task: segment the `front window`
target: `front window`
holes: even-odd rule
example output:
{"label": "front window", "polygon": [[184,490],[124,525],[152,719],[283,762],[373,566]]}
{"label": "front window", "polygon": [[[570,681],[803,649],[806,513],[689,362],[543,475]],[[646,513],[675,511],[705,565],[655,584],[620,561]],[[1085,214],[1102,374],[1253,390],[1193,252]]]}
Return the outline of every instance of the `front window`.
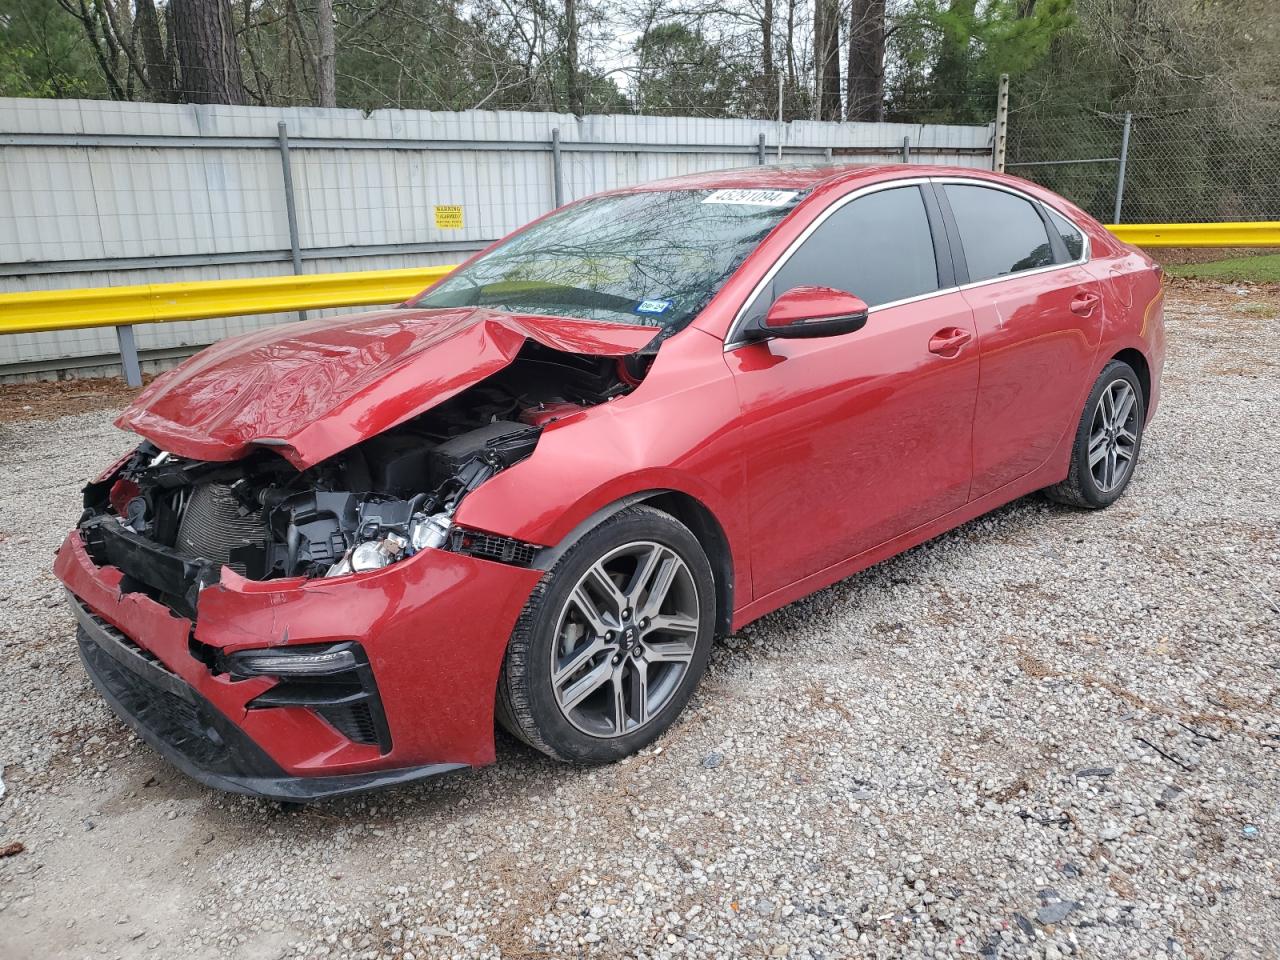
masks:
{"label": "front window", "polygon": [[841,206],[825,219],[783,265],[747,313],[749,323],[764,316],[776,298],[796,286],[809,285],[829,287],[851,293],[873,307],[939,290],[939,279],[931,229],[920,189],[916,185],[875,191]]}
{"label": "front window", "polygon": [[695,317],[748,255],[801,198],[800,192],[768,190],[684,190],[644,192],[598,197],[570,206],[516,235],[466,267],[454,273],[410,304],[422,308],[482,306],[510,312],[555,315],[660,327],[666,336],[680,330]]}

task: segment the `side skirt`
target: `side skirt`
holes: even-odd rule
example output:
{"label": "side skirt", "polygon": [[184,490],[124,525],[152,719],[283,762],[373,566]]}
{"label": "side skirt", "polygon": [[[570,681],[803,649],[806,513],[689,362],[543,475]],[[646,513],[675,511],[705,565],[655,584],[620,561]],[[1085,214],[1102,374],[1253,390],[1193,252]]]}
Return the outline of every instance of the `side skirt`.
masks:
{"label": "side skirt", "polygon": [[1061,480],[1065,469],[1060,470],[1056,454],[1041,468],[953,511],[850,558],[839,562],[749,603],[735,611],[732,627],[734,631],[771,612],[951,530],[981,515]]}

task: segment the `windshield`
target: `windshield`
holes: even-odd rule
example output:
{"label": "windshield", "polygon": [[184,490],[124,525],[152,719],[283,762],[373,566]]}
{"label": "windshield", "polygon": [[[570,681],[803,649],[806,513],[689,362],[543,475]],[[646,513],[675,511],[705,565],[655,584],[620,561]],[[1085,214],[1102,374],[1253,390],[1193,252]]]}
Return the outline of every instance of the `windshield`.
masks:
{"label": "windshield", "polygon": [[763,238],[799,200],[799,192],[767,190],[690,190],[634,193],[591,198],[556,213],[516,235],[466,267],[448,277],[409,305],[426,308],[485,306],[510,312],[556,315],[660,327],[666,337],[687,325]]}

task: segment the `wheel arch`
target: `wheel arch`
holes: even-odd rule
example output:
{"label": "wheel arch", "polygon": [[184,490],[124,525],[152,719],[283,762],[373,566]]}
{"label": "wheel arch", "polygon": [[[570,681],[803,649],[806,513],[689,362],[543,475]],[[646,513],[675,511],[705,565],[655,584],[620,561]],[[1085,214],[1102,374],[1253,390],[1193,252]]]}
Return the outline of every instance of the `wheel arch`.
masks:
{"label": "wheel arch", "polygon": [[642,503],[663,511],[688,527],[704,550],[712,569],[716,595],[716,637],[730,634],[734,606],[735,580],[733,557],[728,537],[718,518],[701,500],[684,491],[668,488],[658,488],[634,493],[613,501],[596,510],[581,521],[555,545],[544,549],[538,555],[534,565],[539,569],[548,570],[584,535],[610,517],[633,505]]}
{"label": "wheel arch", "polygon": [[1138,349],[1130,347],[1119,351],[1110,359],[1125,363],[1133,369],[1137,377],[1143,394],[1144,410],[1149,411],[1151,406],[1152,375],[1150,365],[1145,355]]}
{"label": "wheel arch", "polygon": [[727,636],[731,631],[734,597],[734,568],[727,535],[716,517],[703,503],[687,493],[674,490],[655,491],[641,501],[671,515],[688,527],[702,546],[712,567],[716,596],[716,637]]}

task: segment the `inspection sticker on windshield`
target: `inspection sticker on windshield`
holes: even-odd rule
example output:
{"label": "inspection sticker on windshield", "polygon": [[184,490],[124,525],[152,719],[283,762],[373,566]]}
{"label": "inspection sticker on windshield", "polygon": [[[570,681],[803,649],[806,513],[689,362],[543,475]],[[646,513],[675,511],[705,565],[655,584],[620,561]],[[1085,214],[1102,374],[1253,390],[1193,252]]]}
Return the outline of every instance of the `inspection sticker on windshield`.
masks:
{"label": "inspection sticker on windshield", "polygon": [[780,206],[790,202],[797,196],[797,192],[759,189],[721,189],[713,192],[701,202],[706,203],[720,203],[769,207]]}
{"label": "inspection sticker on windshield", "polygon": [[666,312],[672,307],[673,301],[668,299],[647,299],[640,302],[635,308],[635,312],[639,314],[661,314]]}

